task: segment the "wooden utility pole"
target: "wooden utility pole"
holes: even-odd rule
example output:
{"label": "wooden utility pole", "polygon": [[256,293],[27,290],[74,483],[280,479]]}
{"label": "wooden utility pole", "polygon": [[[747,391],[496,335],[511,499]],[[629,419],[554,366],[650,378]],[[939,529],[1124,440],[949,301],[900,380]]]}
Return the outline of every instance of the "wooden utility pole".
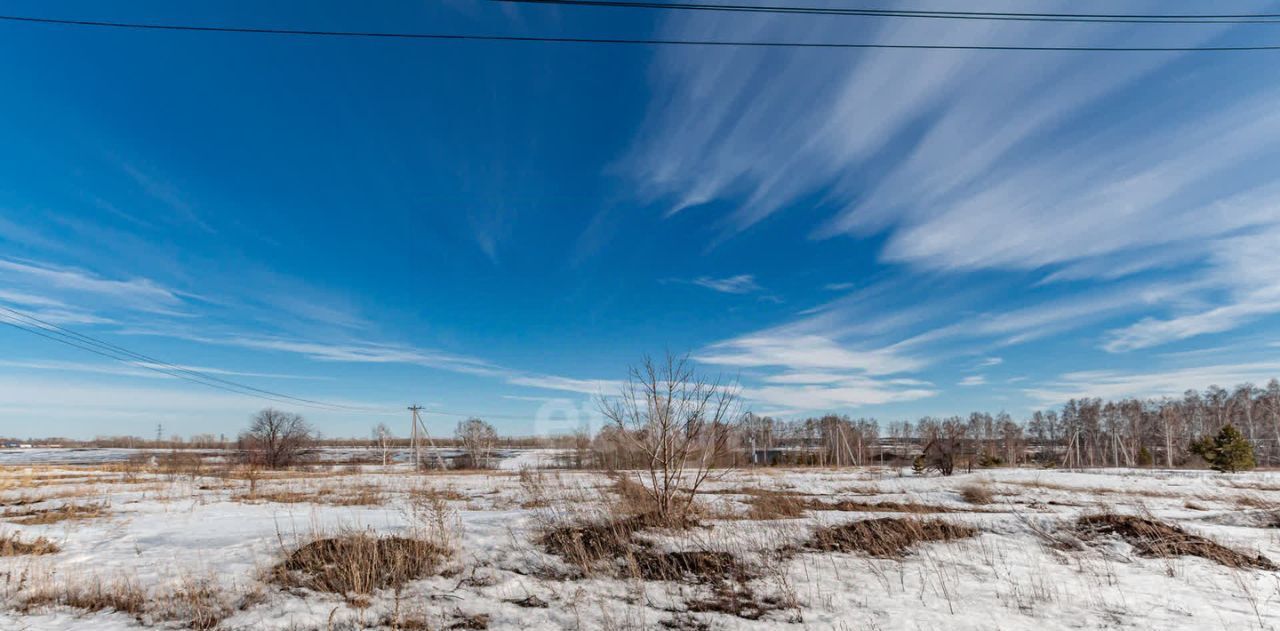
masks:
{"label": "wooden utility pole", "polygon": [[415,404],[407,409],[411,411],[411,447],[413,454],[414,471],[418,471],[420,467],[419,445],[418,440],[419,414],[421,406]]}
{"label": "wooden utility pole", "polygon": [[446,468],[445,464],[429,433],[420,417],[420,412],[423,408],[416,404],[408,408],[412,414],[411,442],[414,458],[413,456],[414,467],[416,472],[420,467],[420,452],[419,429],[421,429],[422,436],[436,456],[438,466],[442,469]]}

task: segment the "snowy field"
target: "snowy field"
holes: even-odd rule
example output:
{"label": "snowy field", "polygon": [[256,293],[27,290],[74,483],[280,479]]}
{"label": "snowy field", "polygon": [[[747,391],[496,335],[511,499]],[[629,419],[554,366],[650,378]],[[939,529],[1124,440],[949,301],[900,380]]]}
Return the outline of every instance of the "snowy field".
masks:
{"label": "snowy field", "polygon": [[[13,465],[74,465],[116,463],[133,459],[164,455],[169,451],[119,448],[0,448],[0,466]],[[498,450],[495,454],[501,468],[519,469],[524,467],[549,465],[559,451],[527,449],[523,450]],[[376,462],[381,460],[381,452],[374,448],[337,448],[328,447],[315,450],[314,457],[321,462],[341,462],[353,460]],[[423,458],[435,458],[437,454],[446,459],[461,455],[460,450],[443,448],[435,450],[424,448],[420,451]],[[391,449],[389,455],[390,461],[408,463],[413,458],[410,449]],[[207,458],[217,458],[226,452],[218,450],[201,450],[191,449],[182,453],[197,454]]]}
{"label": "snowy field", "polygon": [[[204,466],[166,470],[103,460],[93,465],[11,465],[0,467],[0,538],[31,543],[43,538],[56,552],[0,556],[0,629],[26,630],[184,628],[311,630],[344,629],[776,629],[1280,629],[1280,572],[1265,568],[1264,560],[1280,561],[1280,472],[1236,474],[1118,470],[1082,472],[994,469],[946,478],[917,476],[896,469],[740,470],[708,483],[695,526],[685,530],[647,529],[635,539],[647,554],[695,551],[736,567],[731,579],[698,568],[668,581],[645,576],[647,570],[603,559],[598,570],[583,572],[546,545],[547,528],[615,517],[628,486],[600,473],[520,470],[416,475],[400,466],[342,466],[256,477]],[[357,532],[413,537],[428,531],[449,553],[427,576],[360,596],[280,583],[272,569],[308,541]],[[914,544],[896,554],[814,547],[816,530],[879,517],[971,527],[970,536]],[[1172,551],[1155,554],[1119,533],[1088,536],[1079,529],[1082,515],[1134,515],[1200,535],[1241,553],[1244,565]],[[541,456],[533,451],[505,461],[534,466]]]}

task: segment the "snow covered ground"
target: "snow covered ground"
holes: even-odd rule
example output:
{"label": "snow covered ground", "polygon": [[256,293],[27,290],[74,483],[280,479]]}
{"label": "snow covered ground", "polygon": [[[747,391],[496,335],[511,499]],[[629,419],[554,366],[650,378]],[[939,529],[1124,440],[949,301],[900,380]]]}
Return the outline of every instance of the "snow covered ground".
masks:
{"label": "snow covered ground", "polygon": [[[1054,533],[1067,532],[1077,516],[1105,511],[1149,516],[1249,554],[1280,560],[1280,473],[1223,474],[1179,471],[994,469],[946,478],[920,477],[898,469],[741,470],[709,483],[702,526],[686,531],[649,533],[665,549],[722,550],[761,568],[748,585],[755,596],[778,605],[759,616],[696,610],[714,588],[706,584],[603,576],[573,577],[562,571],[567,565],[535,543],[538,525],[550,516],[607,511],[614,483],[601,473],[513,471],[416,475],[404,468],[371,466],[269,476],[253,481],[205,472],[160,473],[107,462],[90,466],[0,466],[0,537],[47,538],[61,549],[53,555],[0,557],[0,629],[28,630],[182,628],[185,623],[142,613],[98,612],[31,601],[31,594],[127,584],[156,604],[201,586],[227,605],[216,629],[366,629],[396,618],[433,628],[550,629],[1044,629],[1280,629],[1280,571],[1232,568],[1196,556],[1144,557],[1122,539],[1108,538],[1074,549],[1054,544]],[[456,516],[457,550],[446,572],[355,602],[339,595],[275,586],[266,571],[312,535],[358,530],[401,535],[414,530],[423,497],[440,498]],[[818,526],[905,515],[974,526],[977,537],[920,545],[902,558],[872,558],[861,553],[804,551],[799,546]],[[783,495],[814,503],[883,504],[891,510],[806,510],[794,518],[744,519],[750,500],[763,495]],[[970,503],[961,492],[976,485],[992,493],[991,503]],[[69,506],[81,507],[69,519],[43,518]],[[535,464],[542,454],[507,459],[517,467]],[[908,506],[928,514],[906,515],[885,502]]]}

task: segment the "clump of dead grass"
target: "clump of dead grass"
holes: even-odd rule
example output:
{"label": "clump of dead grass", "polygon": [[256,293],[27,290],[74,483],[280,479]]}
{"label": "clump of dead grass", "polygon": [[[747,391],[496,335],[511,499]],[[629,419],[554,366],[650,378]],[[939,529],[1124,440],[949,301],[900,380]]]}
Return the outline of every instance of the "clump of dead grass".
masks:
{"label": "clump of dead grass", "polygon": [[969,484],[960,489],[961,498],[968,503],[978,505],[987,505],[992,503],[994,499],[993,492],[989,485],[985,484]]}
{"label": "clump of dead grass", "polygon": [[849,512],[884,512],[917,514],[934,513],[946,513],[955,512],[955,509],[944,506],[922,504],[913,502],[904,502],[888,501],[871,503],[845,499],[832,502],[820,500],[815,498],[808,501],[804,506],[811,510]]}
{"label": "clump of dead grass", "polygon": [[234,496],[234,500],[246,503],[307,503],[337,506],[377,506],[385,503],[385,495],[378,486],[370,484],[363,484],[341,489],[329,487],[312,488],[278,487],[254,488],[247,492]]}
{"label": "clump of dead grass", "polygon": [[603,517],[592,519],[584,516],[564,519],[551,518],[540,524],[536,542],[546,551],[561,558],[581,576],[596,574],[598,562],[605,559],[626,559],[635,552],[634,535],[645,526],[644,519],[637,517],[607,518]]}
{"label": "clump of dead grass", "polygon": [[30,541],[23,541],[18,533],[13,532],[0,535],[0,557],[8,557],[24,555],[30,555],[34,556],[57,553],[60,549],[57,545],[45,538],[40,537]]}
{"label": "clump of dead grass", "polygon": [[[157,625],[165,623],[176,623],[187,629],[208,630],[216,627],[237,608],[228,594],[211,578],[198,579],[185,576],[178,588],[171,591],[150,594],[140,586],[135,578],[122,575],[111,579],[75,577],[61,582],[45,584],[24,592],[16,600],[16,610],[25,614],[44,607],[68,607],[89,613],[102,612],[117,612],[129,615],[143,625]],[[251,592],[240,604],[241,609],[254,603]]]}
{"label": "clump of dead grass", "polygon": [[1178,526],[1139,516],[1103,513],[1079,517],[1075,525],[1076,534],[1083,540],[1087,541],[1109,536],[1116,536],[1133,546],[1140,556],[1166,558],[1178,556],[1197,556],[1232,568],[1252,568],[1275,571],[1280,567],[1262,555],[1251,556],[1229,548],[1202,536],[1190,533]]}
{"label": "clump of dead grass", "polygon": [[[759,620],[769,613],[796,609],[797,605],[793,599],[777,595],[762,595],[743,583],[735,585],[720,585],[714,588],[709,597],[690,600],[686,602],[687,611],[700,613],[709,612],[726,614],[749,620]],[[798,622],[797,616],[793,616],[791,622]]]}
{"label": "clump of dead grass", "polygon": [[19,603],[18,610],[24,614],[44,606],[65,606],[83,610],[87,612],[114,611],[131,615],[140,620],[146,610],[147,596],[144,590],[133,580],[126,578],[118,578],[110,581],[96,580],[45,587],[25,594]]}
{"label": "clump of dead grass", "polygon": [[974,528],[937,519],[897,518],[886,517],[852,522],[836,526],[819,527],[805,544],[808,549],[820,551],[860,552],[874,557],[889,558],[901,558],[921,543],[955,540],[975,536],[978,531]]}
{"label": "clump of dead grass", "polygon": [[754,520],[768,520],[798,518],[804,515],[806,507],[804,499],[796,494],[783,491],[762,491],[754,494],[748,500],[749,509],[746,518]]}
{"label": "clump of dead grass", "polygon": [[0,517],[13,523],[21,525],[47,525],[69,520],[77,520],[97,518],[105,514],[107,507],[106,503],[90,503],[82,504],[68,503],[54,508],[38,509],[7,510]]}
{"label": "clump of dead grass", "polygon": [[378,536],[365,532],[346,532],[330,537],[317,538],[293,550],[271,571],[271,580],[281,585],[343,595],[354,601],[381,589],[399,588],[411,581],[431,575],[440,569],[451,552],[431,542],[400,536]]}

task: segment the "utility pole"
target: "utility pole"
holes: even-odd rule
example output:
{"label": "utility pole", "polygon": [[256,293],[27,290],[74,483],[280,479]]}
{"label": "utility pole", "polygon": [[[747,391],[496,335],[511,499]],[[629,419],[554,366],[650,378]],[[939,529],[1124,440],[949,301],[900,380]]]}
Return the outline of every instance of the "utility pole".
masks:
{"label": "utility pole", "polygon": [[407,408],[412,412],[411,443],[411,448],[413,452],[413,460],[415,473],[420,467],[420,461],[418,439],[419,413],[422,408],[416,404]]}
{"label": "utility pole", "polygon": [[163,431],[163,424],[157,424],[156,431],[156,440],[155,438],[156,447],[159,448],[162,439]]}
{"label": "utility pole", "polygon": [[419,429],[421,429],[422,438],[426,440],[428,445],[435,454],[439,468],[444,470],[446,467],[443,459],[426,429],[425,423],[421,420],[419,413],[423,408],[416,404],[408,408],[412,414],[411,442],[414,455],[414,465],[416,471],[420,466],[420,456]]}

